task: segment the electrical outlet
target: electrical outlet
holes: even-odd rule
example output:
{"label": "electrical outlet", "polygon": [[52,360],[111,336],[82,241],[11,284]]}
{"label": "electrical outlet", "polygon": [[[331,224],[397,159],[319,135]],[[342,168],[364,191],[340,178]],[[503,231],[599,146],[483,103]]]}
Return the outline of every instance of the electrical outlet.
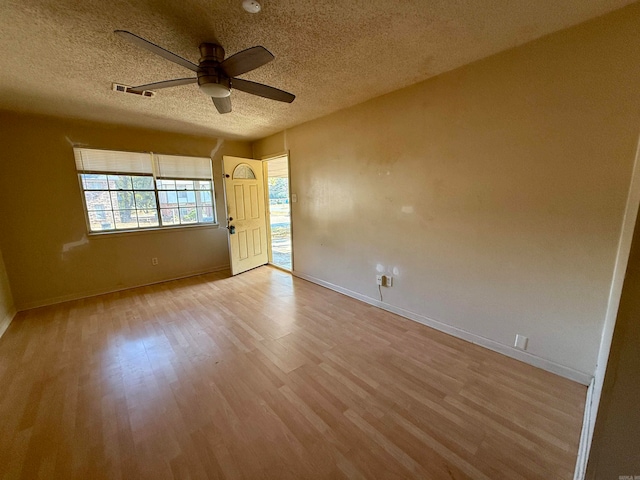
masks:
{"label": "electrical outlet", "polygon": [[158,264],[158,259],[157,257],[153,257],[151,260],[153,266],[159,265]]}
{"label": "electrical outlet", "polygon": [[383,275],[376,275],[376,283],[378,286],[382,286],[383,284]]}
{"label": "electrical outlet", "polygon": [[383,281],[383,285],[387,287],[392,287],[393,283],[393,277],[390,275],[385,275]]}
{"label": "electrical outlet", "polygon": [[527,348],[528,341],[528,337],[518,334],[516,334],[515,342],[514,346],[519,349],[522,350],[526,350]]}

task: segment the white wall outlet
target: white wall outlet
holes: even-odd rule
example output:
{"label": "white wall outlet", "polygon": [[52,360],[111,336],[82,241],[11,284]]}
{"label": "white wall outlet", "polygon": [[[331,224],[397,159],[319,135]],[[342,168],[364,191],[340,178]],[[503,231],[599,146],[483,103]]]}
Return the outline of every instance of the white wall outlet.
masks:
{"label": "white wall outlet", "polygon": [[383,285],[387,287],[392,287],[393,283],[393,277],[390,275],[385,275],[383,281]]}
{"label": "white wall outlet", "polygon": [[293,193],[291,195],[291,202],[293,203],[297,203],[298,199],[297,194]]}
{"label": "white wall outlet", "polygon": [[516,334],[514,346],[519,349],[524,350],[528,349],[527,348],[528,341],[528,337],[518,334]]}
{"label": "white wall outlet", "polygon": [[153,257],[151,260],[152,265],[154,266],[158,265],[158,259],[157,257]]}
{"label": "white wall outlet", "polygon": [[384,285],[383,284],[383,275],[376,275],[376,284],[380,286]]}

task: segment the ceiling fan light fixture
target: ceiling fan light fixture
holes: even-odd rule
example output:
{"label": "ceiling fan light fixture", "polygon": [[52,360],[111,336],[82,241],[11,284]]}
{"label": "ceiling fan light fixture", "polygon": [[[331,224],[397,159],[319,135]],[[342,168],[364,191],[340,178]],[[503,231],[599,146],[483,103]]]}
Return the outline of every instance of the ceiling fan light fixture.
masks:
{"label": "ceiling fan light fixture", "polygon": [[237,77],[260,67],[273,60],[274,56],[265,48],[261,46],[255,46],[239,52],[225,59],[224,50],[220,45],[213,43],[202,43],[199,48],[201,55],[200,61],[197,65],[145,39],[125,30],[118,30],[114,32],[132,43],[176,64],[184,67],[196,73],[197,77],[178,78],[131,87],[131,91],[135,93],[164,88],[174,87],[196,83],[204,94],[213,99],[213,103],[219,114],[225,114],[232,111],[230,95],[232,84],[234,89],[253,95],[277,101],[290,103],[295,99],[295,95],[264,84],[242,79]]}
{"label": "ceiling fan light fixture", "polygon": [[243,0],[242,5],[243,9],[249,13],[255,14],[260,12],[262,8],[261,3],[257,0]]}
{"label": "ceiling fan light fixture", "polygon": [[205,94],[214,98],[224,98],[230,96],[230,90],[227,86],[217,83],[212,82],[210,83],[204,83],[199,85],[200,90]]}

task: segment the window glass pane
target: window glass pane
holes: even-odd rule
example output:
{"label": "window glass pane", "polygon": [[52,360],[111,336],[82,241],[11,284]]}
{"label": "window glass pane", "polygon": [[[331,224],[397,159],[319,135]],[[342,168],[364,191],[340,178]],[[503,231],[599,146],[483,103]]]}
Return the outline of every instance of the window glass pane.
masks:
{"label": "window glass pane", "polygon": [[161,190],[175,190],[176,186],[175,185],[175,180],[157,180],[158,189]]}
{"label": "window glass pane", "polygon": [[232,174],[233,179],[256,179],[255,174],[249,165],[245,164],[240,164],[234,169],[233,176]]}
{"label": "window glass pane", "polygon": [[108,175],[109,188],[112,190],[132,190],[131,176],[121,175]]}
{"label": "window glass pane", "polygon": [[146,227],[152,227],[159,226],[158,218],[158,214],[156,208],[151,210],[137,210],[137,215],[139,227],[143,228]]}
{"label": "window glass pane", "polygon": [[104,210],[111,210],[111,203],[108,191],[84,191],[85,199],[86,203],[87,211]]}
{"label": "window glass pane", "polygon": [[131,229],[138,228],[138,224],[136,212],[135,210],[114,210],[114,216],[116,229]]}
{"label": "window glass pane", "polygon": [[194,188],[194,181],[190,180],[177,180],[175,181],[176,185],[176,189],[179,190],[193,190]]}
{"label": "window glass pane", "polygon": [[154,186],[153,177],[151,176],[132,176],[133,188],[137,190],[153,190]]}
{"label": "window glass pane", "polygon": [[198,221],[201,222],[208,223],[212,223],[214,219],[213,216],[213,208],[211,207],[200,207],[196,210],[198,210]]}
{"label": "window glass pane", "polygon": [[158,191],[158,197],[160,202],[160,206],[165,208],[170,207],[176,207],[178,204],[177,196],[177,192],[173,191]]}
{"label": "window glass pane", "polygon": [[212,190],[210,181],[198,181],[197,184],[196,188],[202,190]]}
{"label": "window glass pane", "polygon": [[197,222],[197,218],[196,209],[194,208],[180,208],[180,220],[182,224],[196,223]]}
{"label": "window glass pane", "polygon": [[82,174],[80,175],[82,182],[83,188],[86,190],[108,190],[107,176],[102,174]]}
{"label": "window glass pane", "polygon": [[109,210],[109,211],[104,210],[102,211],[98,211],[88,212],[90,227],[92,231],[98,231],[113,230],[115,226],[113,215],[113,212]]}
{"label": "window glass pane", "polygon": [[195,206],[195,192],[193,191],[180,191],[176,193],[178,197],[178,202],[180,206]]}
{"label": "window glass pane", "polygon": [[127,191],[112,191],[111,194],[112,205],[114,210],[120,210],[131,209],[135,208],[133,192]]}
{"label": "window glass pane", "polygon": [[162,208],[161,213],[162,225],[176,225],[180,224],[179,213],[177,208],[171,209],[166,209]]}
{"label": "window glass pane", "polygon": [[135,192],[135,202],[137,210],[144,209],[156,209],[156,200],[154,192]]}
{"label": "window glass pane", "polygon": [[197,204],[200,205],[212,205],[212,196],[210,191],[199,191],[196,193],[197,197]]}

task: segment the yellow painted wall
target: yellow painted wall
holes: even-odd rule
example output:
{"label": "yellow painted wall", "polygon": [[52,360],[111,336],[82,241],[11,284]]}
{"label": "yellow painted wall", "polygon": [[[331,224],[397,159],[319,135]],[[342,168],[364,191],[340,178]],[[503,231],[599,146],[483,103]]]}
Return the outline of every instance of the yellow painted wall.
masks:
{"label": "yellow painted wall", "polygon": [[[2,156],[0,163],[0,216],[3,220],[0,242],[15,302],[18,309],[210,271],[229,264],[226,228],[203,227],[125,234],[88,236],[72,148],[73,144],[117,150],[144,151],[209,157],[218,145],[217,139],[196,137],[53,118],[4,113],[0,113]],[[251,156],[250,144],[242,142],[223,142],[215,153],[213,160],[218,218],[224,221],[225,215],[220,170],[221,155]],[[160,259],[157,267],[151,264],[152,256]]]}
{"label": "yellow painted wall", "polygon": [[287,146],[286,132],[280,132],[276,134],[265,138],[258,142],[253,142],[253,159],[261,159],[265,157],[286,152]]}
{"label": "yellow painted wall", "polygon": [[15,313],[14,303],[3,259],[2,253],[0,250],[0,337],[4,333]]}
{"label": "yellow painted wall", "polygon": [[620,11],[483,60],[416,85],[290,129],[253,144],[254,155],[265,156],[289,148],[292,190],[300,200],[292,205],[295,271],[378,301],[377,271],[395,275],[394,287],[383,289],[384,302],[505,349],[511,349],[516,332],[529,337],[529,354],[587,377],[594,372],[640,125],[640,3]]}

